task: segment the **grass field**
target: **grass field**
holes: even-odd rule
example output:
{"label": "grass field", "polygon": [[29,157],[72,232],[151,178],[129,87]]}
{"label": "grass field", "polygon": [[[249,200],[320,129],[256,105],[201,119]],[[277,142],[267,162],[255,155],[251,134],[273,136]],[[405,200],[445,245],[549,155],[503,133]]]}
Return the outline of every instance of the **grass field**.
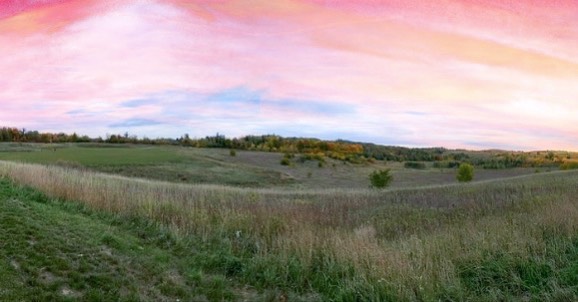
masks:
{"label": "grass field", "polygon": [[[511,171],[477,183],[463,184],[448,181],[427,183],[435,186],[401,186],[384,191],[342,186],[331,189],[311,189],[306,186],[280,189],[274,186],[259,188],[161,182],[102,174],[72,166],[22,164],[1,161],[0,175],[17,183],[3,182],[2,212],[21,221],[2,220],[2,227],[15,229],[0,244],[16,248],[4,248],[0,276],[4,283],[0,292],[7,297],[24,298],[39,295],[61,299],[89,300],[101,297],[129,300],[249,300],[330,301],[569,301],[578,299],[578,185],[578,172],[572,171],[542,173]],[[284,173],[282,169],[315,169],[306,165],[298,167],[273,167],[273,159],[256,159],[260,154],[238,154],[229,158],[225,151],[166,149],[183,162],[189,156],[236,168],[253,167]],[[431,169],[413,172],[394,167],[394,176],[404,172],[437,177],[447,172]],[[42,260],[29,242],[31,237],[51,253],[50,260]],[[89,266],[68,250],[77,250],[105,264]],[[92,271],[107,280],[108,288],[90,278]],[[44,284],[42,273],[49,268],[51,282]],[[43,194],[19,186],[32,186]],[[77,275],[78,267],[87,267]],[[26,288],[29,283],[36,292]]]}
{"label": "grass field", "polygon": [[[108,145],[90,144],[48,145],[3,143],[0,147],[0,160],[18,161],[80,168],[132,177],[183,183],[202,184],[222,184],[243,187],[289,189],[365,189],[369,186],[368,175],[376,169],[390,168],[394,177],[391,188],[412,188],[422,186],[451,184],[456,182],[456,169],[436,169],[431,167],[432,163],[427,163],[429,168],[424,170],[409,169],[403,168],[403,163],[393,162],[381,162],[362,164],[351,164],[329,159],[320,169],[317,161],[309,161],[302,163],[295,160],[291,166],[283,166],[279,163],[284,155],[279,153],[237,151],[233,158],[226,149],[206,149],[163,146]],[[487,180],[530,174],[547,169],[523,168],[515,169],[488,170],[480,169],[476,170],[475,180]]]}
{"label": "grass field", "polygon": [[136,177],[184,183],[207,183],[254,187],[274,186],[292,183],[291,178],[286,178],[278,171],[264,169],[256,166],[240,165],[214,160],[200,152],[195,152],[195,149],[169,146],[148,146],[80,144],[61,145],[15,144],[0,144],[0,160],[5,160],[66,166],[122,175],[130,177]]}

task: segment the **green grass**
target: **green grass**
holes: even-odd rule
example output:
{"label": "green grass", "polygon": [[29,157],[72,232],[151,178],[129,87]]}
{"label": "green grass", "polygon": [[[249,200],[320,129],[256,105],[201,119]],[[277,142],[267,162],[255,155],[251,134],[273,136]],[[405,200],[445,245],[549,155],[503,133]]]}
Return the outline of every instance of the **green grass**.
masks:
{"label": "green grass", "polygon": [[[0,161],[0,175],[17,183],[0,182],[0,231],[0,266],[0,300],[183,300],[240,300],[273,301],[287,298],[291,301],[567,301],[578,300],[578,171],[534,173],[534,169],[486,170],[476,169],[474,183],[459,185],[455,179],[456,169],[405,169],[402,163],[346,164],[328,159],[322,169],[314,162],[298,163],[288,167],[279,164],[282,154],[238,151],[234,158],[228,150],[149,146],[62,145],[55,152],[50,145],[0,144],[0,159],[44,164],[23,164]],[[389,167],[394,178],[391,188],[383,191],[367,189],[369,172]],[[101,174],[94,171],[124,175],[130,178]],[[138,179],[132,177],[168,181],[161,182]],[[19,185],[33,186],[37,191]]]}
{"label": "green grass", "polygon": [[225,300],[235,297],[229,283],[216,285],[214,280],[224,280],[225,276],[204,274],[200,265],[191,265],[190,261],[181,257],[185,246],[167,231],[139,220],[124,221],[107,214],[92,212],[81,206],[51,199],[33,190],[15,186],[3,179],[0,183],[0,230],[0,301],[151,301],[174,300],[189,301],[195,299]]}
{"label": "green grass", "polygon": [[153,163],[180,162],[185,158],[181,156],[173,149],[158,147],[124,147],[110,148],[88,147],[78,147],[75,145],[67,145],[48,148],[42,145],[38,146],[32,145],[31,149],[27,152],[10,152],[6,148],[4,152],[0,152],[0,160],[6,160],[45,164],[66,163],[75,163],[87,167],[110,166],[145,165],[149,165]]}
{"label": "green grass", "polygon": [[216,160],[194,149],[170,146],[144,146],[122,145],[71,144],[61,145],[23,144],[0,144],[0,160],[56,165],[122,175],[126,176],[184,183],[200,183],[223,184],[248,187],[265,187],[290,184],[293,179],[283,178],[282,172],[236,163],[229,163]]}
{"label": "green grass", "polygon": [[[436,169],[431,167],[431,163],[427,163],[426,169],[406,169],[403,163],[391,162],[380,162],[361,164],[352,164],[330,159],[320,168],[317,161],[295,162],[289,166],[279,164],[284,155],[279,153],[240,151],[233,157],[228,149],[204,149],[169,146],[114,145],[106,144],[30,144],[0,143],[0,160],[5,160],[65,166],[127,176],[180,183],[201,184],[221,184],[241,187],[297,189],[328,189],[332,188],[365,189],[370,185],[368,177],[374,170],[391,169],[393,177],[391,188],[412,188],[431,185],[439,185],[456,183],[456,169]],[[492,180],[498,178],[506,178],[535,173],[535,168],[517,168],[513,169],[490,170],[476,169],[474,181]]]}
{"label": "green grass", "polygon": [[[243,299],[253,301],[276,301],[286,296],[292,301],[320,301],[319,295],[309,292],[309,282],[302,273],[307,269],[298,259],[289,259],[288,267],[280,267],[274,255],[255,259],[253,253],[236,253],[240,245],[251,244],[240,239],[234,240],[224,237],[203,242],[193,237],[184,238],[152,221],[131,215],[114,215],[104,212],[91,210],[83,205],[50,198],[32,189],[18,186],[3,178],[0,182],[0,245],[0,301],[234,301]],[[319,273],[319,278],[327,278],[331,272],[325,270]],[[278,277],[282,274],[289,276],[289,281],[284,281]]]}
{"label": "green grass", "polygon": [[[20,183],[36,187],[50,198],[31,190],[7,185],[2,212],[10,213],[6,217],[21,217],[1,228],[15,228],[14,236],[0,241],[16,245],[0,270],[7,281],[24,274],[15,280],[40,279],[39,275],[17,271],[27,259],[40,258],[34,255],[19,259],[15,251],[27,251],[26,229],[46,240],[42,249],[53,255],[45,262],[33,263],[30,273],[49,266],[66,280],[72,271],[79,271],[73,253],[93,255],[104,246],[120,257],[113,262],[98,258],[102,266],[92,266],[116,288],[127,288],[123,297],[104,289],[101,297],[150,299],[205,296],[210,300],[274,300],[287,296],[292,301],[497,301],[565,301],[578,299],[578,186],[578,171],[535,174],[511,179],[413,189],[371,190],[273,190],[161,183],[109,176],[65,168],[0,162],[0,174]],[[33,288],[40,288],[38,293],[57,297],[63,286],[86,297],[100,284],[82,277],[83,285],[68,280],[51,288],[32,280]],[[166,274],[185,283],[163,285]],[[153,285],[153,292],[138,290],[143,283]],[[18,288],[11,280],[2,288]],[[51,198],[63,198],[74,203],[57,201]],[[52,234],[67,234],[64,240]],[[39,210],[26,212],[20,208]]]}

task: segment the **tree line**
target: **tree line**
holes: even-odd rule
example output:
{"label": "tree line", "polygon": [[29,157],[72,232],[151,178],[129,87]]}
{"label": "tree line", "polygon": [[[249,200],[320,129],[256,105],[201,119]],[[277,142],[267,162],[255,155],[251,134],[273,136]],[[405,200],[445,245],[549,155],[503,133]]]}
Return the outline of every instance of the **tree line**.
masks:
{"label": "tree line", "polygon": [[21,142],[42,143],[56,143],[79,142],[77,143],[86,142],[90,142],[94,140],[85,135],[79,136],[75,133],[71,134],[61,133],[53,133],[45,132],[41,133],[37,131],[28,131],[25,129],[20,129],[12,127],[2,127],[0,130],[0,142]]}
{"label": "tree line", "polygon": [[116,144],[178,145],[186,147],[209,148],[224,148],[238,150],[275,152],[290,154],[305,154],[315,158],[326,157],[349,162],[358,163],[374,160],[381,160],[405,162],[434,162],[434,168],[456,168],[462,163],[468,163],[486,169],[497,169],[521,167],[573,167],[578,166],[578,157],[577,153],[548,151],[534,152],[479,151],[451,150],[442,147],[426,148],[412,148],[397,146],[388,146],[343,140],[330,141],[313,138],[291,137],[284,137],[277,135],[250,135],[234,138],[230,138],[218,133],[213,136],[207,136],[200,138],[191,138],[187,133],[177,138],[158,138],[138,137],[127,132],[123,134],[107,134],[104,138],[100,137],[92,138],[86,135],[32,131],[13,127],[0,127],[0,142],[31,143],[91,143]]}

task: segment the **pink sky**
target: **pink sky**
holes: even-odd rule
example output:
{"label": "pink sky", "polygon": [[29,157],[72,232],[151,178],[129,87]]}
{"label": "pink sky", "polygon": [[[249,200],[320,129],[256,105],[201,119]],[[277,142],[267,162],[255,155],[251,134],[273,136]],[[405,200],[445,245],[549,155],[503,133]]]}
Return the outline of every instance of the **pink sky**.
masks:
{"label": "pink sky", "polygon": [[75,132],[96,136],[126,132],[147,137],[189,135],[200,137],[218,132],[230,136],[273,133],[286,136],[300,136],[367,141],[383,144],[481,149],[496,148],[521,150],[548,149],[578,150],[578,53],[578,0],[366,0],[356,1],[286,0],[205,1],[183,0],[0,0],[0,125],[14,126],[43,131]]}

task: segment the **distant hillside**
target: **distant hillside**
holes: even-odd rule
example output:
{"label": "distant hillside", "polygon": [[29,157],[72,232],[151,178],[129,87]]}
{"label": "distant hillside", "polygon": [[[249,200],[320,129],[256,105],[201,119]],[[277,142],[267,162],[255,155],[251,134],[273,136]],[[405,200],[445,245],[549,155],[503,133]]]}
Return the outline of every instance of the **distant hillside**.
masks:
{"label": "distant hillside", "polygon": [[203,138],[191,138],[186,134],[178,138],[156,138],[138,137],[127,133],[109,135],[105,138],[92,138],[85,135],[58,133],[43,133],[10,127],[1,127],[0,132],[0,142],[65,143],[141,144],[164,145],[179,145],[188,147],[207,148],[221,148],[254,151],[261,151],[285,153],[289,155],[296,154],[305,154],[310,159],[322,161],[325,157],[353,163],[362,163],[375,160],[400,161],[419,161],[434,162],[434,166],[438,168],[450,168],[458,166],[461,162],[466,162],[488,169],[496,169],[520,167],[559,167],[563,169],[569,169],[578,168],[578,153],[561,151],[537,151],[529,152],[494,150],[476,151],[446,149],[445,147],[412,148],[397,146],[387,146],[370,143],[342,140],[330,141],[313,138],[291,137],[284,137],[276,135],[249,135],[237,138],[230,138],[218,133],[214,136],[207,136]]}

